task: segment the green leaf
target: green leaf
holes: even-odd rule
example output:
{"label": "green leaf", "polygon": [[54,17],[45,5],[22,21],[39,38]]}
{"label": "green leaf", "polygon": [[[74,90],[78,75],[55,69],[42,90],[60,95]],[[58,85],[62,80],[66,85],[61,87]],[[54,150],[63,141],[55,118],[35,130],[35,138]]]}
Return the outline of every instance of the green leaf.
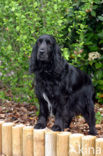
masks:
{"label": "green leaf", "polygon": [[91,15],[95,17],[96,16],[96,12],[94,10],[93,12],[92,10]]}
{"label": "green leaf", "polygon": [[103,88],[103,80],[98,80],[98,84],[101,85],[102,85]]}
{"label": "green leaf", "polygon": [[95,64],[96,69],[98,69],[102,67],[102,63],[99,62]]}
{"label": "green leaf", "polygon": [[103,21],[103,16],[98,16],[98,19],[101,21]]}

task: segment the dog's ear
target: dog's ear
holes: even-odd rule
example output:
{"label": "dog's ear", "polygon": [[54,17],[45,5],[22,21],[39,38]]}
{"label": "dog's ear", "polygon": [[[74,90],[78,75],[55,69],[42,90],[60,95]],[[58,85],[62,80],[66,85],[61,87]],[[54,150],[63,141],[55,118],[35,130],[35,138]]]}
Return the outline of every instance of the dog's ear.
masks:
{"label": "dog's ear", "polygon": [[36,71],[37,67],[37,43],[36,43],[33,48],[32,51],[32,52],[30,60],[29,71],[30,73],[34,73]]}
{"label": "dog's ear", "polygon": [[63,59],[61,55],[61,51],[59,46],[56,44],[55,43],[54,53],[54,57],[55,71],[57,73],[61,73],[61,72],[63,68]]}
{"label": "dog's ear", "polygon": [[55,44],[55,53],[58,59],[59,59],[59,56],[61,59],[61,52],[60,48],[58,44]]}

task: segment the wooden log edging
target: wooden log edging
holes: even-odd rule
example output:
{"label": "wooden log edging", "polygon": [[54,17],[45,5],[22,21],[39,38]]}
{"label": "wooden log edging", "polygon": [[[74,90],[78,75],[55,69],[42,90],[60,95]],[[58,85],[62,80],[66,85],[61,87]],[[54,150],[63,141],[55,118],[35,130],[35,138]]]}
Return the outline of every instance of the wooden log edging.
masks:
{"label": "wooden log edging", "polygon": [[3,124],[2,125],[2,153],[8,156],[11,156],[12,154],[12,126],[15,124],[11,123],[5,123]]}
{"label": "wooden log edging", "polygon": [[56,146],[57,142],[57,133],[59,132],[47,131],[45,134],[45,156],[56,156],[57,154],[57,144]]}
{"label": "wooden log edging", "polygon": [[33,129],[33,127],[31,126],[25,126],[21,124],[18,124],[16,125],[12,123],[5,123],[4,121],[0,121],[0,155],[10,156],[103,156],[103,138],[97,138],[94,136],[89,135],[85,136],[82,134],[77,134],[79,133],[73,134],[72,134],[69,132],[54,132],[46,128],[47,129],[39,130]]}
{"label": "wooden log edging", "polygon": [[34,129],[33,141],[33,145],[34,149],[33,147],[34,151],[34,155],[37,156],[44,156],[45,154],[45,129],[41,130],[38,130]]}
{"label": "wooden log edging", "polygon": [[5,121],[0,121],[0,155],[2,152],[2,125],[4,122]]}
{"label": "wooden log edging", "polygon": [[12,127],[12,155],[15,156],[22,156],[23,154],[23,129],[24,125],[20,124],[19,126],[19,124],[17,125]]}
{"label": "wooden log edging", "polygon": [[71,135],[70,134],[69,141],[69,155],[72,156],[81,156],[82,154],[82,150],[81,152],[82,146],[82,140],[83,134],[76,133]]}
{"label": "wooden log edging", "polygon": [[33,127],[31,126],[25,126],[23,129],[23,156],[33,156]]}
{"label": "wooden log edging", "polygon": [[[68,156],[68,153],[69,153],[69,138],[71,133],[70,132],[62,132],[57,134],[57,156],[63,156],[63,155]],[[65,147],[64,146],[65,146]],[[64,148],[63,147],[64,147]]]}

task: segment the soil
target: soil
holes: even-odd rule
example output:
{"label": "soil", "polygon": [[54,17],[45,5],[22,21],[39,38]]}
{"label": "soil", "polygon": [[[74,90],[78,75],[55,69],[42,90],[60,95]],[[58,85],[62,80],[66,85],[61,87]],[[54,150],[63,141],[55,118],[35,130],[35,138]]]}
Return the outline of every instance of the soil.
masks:
{"label": "soil", "polygon": [[[38,118],[36,114],[37,111],[36,106],[32,105],[29,104],[25,102],[21,104],[22,103],[16,103],[12,101],[5,100],[5,102],[0,99],[0,120],[4,120],[6,122],[14,122],[15,124],[22,123],[26,125],[30,125],[34,126],[37,121],[37,117]],[[65,131],[69,131],[73,133],[81,133],[87,135],[89,130],[89,128],[83,117],[79,116],[75,116],[77,117],[73,118],[72,122],[70,126],[70,128],[65,129]],[[96,123],[97,134],[98,132],[97,137],[103,137],[103,118],[98,125]],[[102,117],[103,115],[103,105],[96,103],[95,106],[95,112],[100,112]],[[54,122],[54,118],[52,117],[51,116],[48,120],[47,127],[50,128],[53,126]]]}

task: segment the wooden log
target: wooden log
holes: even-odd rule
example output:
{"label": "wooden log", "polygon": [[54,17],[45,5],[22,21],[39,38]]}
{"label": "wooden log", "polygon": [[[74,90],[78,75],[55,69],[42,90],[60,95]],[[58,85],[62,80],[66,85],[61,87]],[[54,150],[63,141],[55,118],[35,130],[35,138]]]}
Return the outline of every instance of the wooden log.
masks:
{"label": "wooden log", "polygon": [[12,126],[15,124],[11,123],[7,122],[9,123],[4,123],[2,126],[2,154],[9,156],[12,156]]}
{"label": "wooden log", "polygon": [[45,129],[41,130],[38,130],[34,129],[33,141],[34,145],[34,156],[45,156]]}
{"label": "wooden log", "polygon": [[95,145],[96,137],[94,136],[86,135],[88,136],[84,136],[82,139],[82,156],[95,156]]}
{"label": "wooden log", "polygon": [[46,127],[45,130],[46,133],[51,131],[52,133],[52,130]]}
{"label": "wooden log", "polygon": [[33,127],[31,126],[25,126],[23,129],[23,156],[33,156]]}
{"label": "wooden log", "polygon": [[96,152],[95,156],[103,156],[103,138],[97,138],[96,141]]}
{"label": "wooden log", "polygon": [[62,133],[58,133],[57,136],[57,156],[68,156],[69,150],[69,137],[71,133],[67,132],[60,132]]}
{"label": "wooden log", "polygon": [[71,134],[69,138],[69,156],[81,156],[81,147],[83,134],[75,133],[76,134]]}
{"label": "wooden log", "polygon": [[23,147],[22,143],[23,141],[23,129],[24,125],[23,124],[19,124],[13,127],[12,128],[12,152],[13,156],[22,156],[23,154],[23,150],[22,152]]}
{"label": "wooden log", "polygon": [[2,124],[5,122],[1,120],[0,123],[0,154],[2,154]]}
{"label": "wooden log", "polygon": [[45,156],[57,156],[57,134],[58,132],[51,131],[47,131],[45,134]]}

